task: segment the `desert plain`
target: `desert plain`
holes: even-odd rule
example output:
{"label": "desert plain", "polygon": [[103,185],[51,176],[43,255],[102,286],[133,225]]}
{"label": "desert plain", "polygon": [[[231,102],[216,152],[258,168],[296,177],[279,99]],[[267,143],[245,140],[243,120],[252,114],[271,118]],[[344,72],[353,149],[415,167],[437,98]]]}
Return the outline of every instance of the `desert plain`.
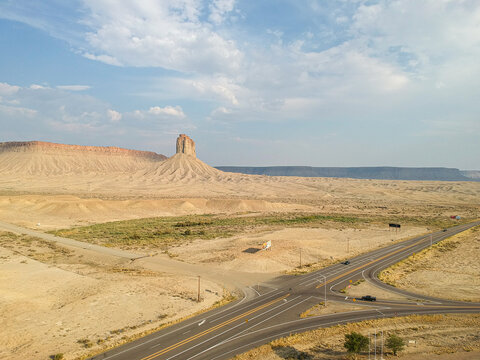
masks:
{"label": "desert plain", "polygon": [[[5,359],[46,359],[61,352],[65,359],[80,359],[243,295],[250,287],[280,275],[308,272],[391,243],[480,218],[480,182],[407,181],[255,176],[222,172],[200,161],[194,152],[178,152],[169,158],[157,154],[113,148],[82,147],[36,142],[20,144],[3,143],[0,147],[0,252],[0,358]],[[385,271],[381,276],[396,286],[429,295],[478,302],[480,269],[476,263],[480,255],[478,228],[447,241],[454,244],[440,246]],[[459,332],[474,342],[471,351],[478,351],[478,318],[444,317],[449,349],[454,349],[459,357],[464,355],[454,336]],[[46,233],[139,254],[141,258],[134,260],[49,241]],[[402,331],[416,327],[407,319],[395,322]],[[30,230],[31,234],[23,235],[8,228],[8,223]],[[361,284],[354,289],[358,294],[373,290],[371,284]],[[401,231],[390,231],[388,222],[402,223]],[[440,350],[432,345],[417,353],[432,353]],[[201,279],[201,302],[197,301],[198,275]],[[272,351],[268,358],[282,358],[282,352]],[[271,251],[260,250],[268,240],[272,243]],[[433,333],[440,318],[430,322]],[[339,337],[336,332],[332,338],[338,349]],[[460,215],[460,220],[451,219],[450,215]]]}

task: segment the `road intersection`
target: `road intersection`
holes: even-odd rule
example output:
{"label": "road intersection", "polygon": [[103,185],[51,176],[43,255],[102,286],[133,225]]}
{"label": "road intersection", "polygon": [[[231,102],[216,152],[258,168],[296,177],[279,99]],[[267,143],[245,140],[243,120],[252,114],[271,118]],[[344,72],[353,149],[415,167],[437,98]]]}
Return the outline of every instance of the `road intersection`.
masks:
{"label": "road intersection", "polygon": [[[290,334],[333,325],[370,319],[418,314],[459,313],[480,312],[480,304],[446,300],[420,295],[398,289],[381,282],[377,276],[379,271],[431,245],[474,226],[480,225],[480,220],[473,223],[455,226],[447,230],[421,236],[366,253],[351,259],[349,266],[339,263],[309,274],[298,276],[283,276],[255,288],[256,298],[243,298],[224,307],[213,310],[169,327],[94,357],[90,360],[132,360],[175,359],[216,360],[229,359],[235,355]],[[381,288],[404,296],[407,300],[379,300],[375,302],[366,302],[346,297],[339,291],[359,279],[364,279]],[[366,308],[362,310],[303,318],[298,317],[302,312],[325,300],[358,305]]]}

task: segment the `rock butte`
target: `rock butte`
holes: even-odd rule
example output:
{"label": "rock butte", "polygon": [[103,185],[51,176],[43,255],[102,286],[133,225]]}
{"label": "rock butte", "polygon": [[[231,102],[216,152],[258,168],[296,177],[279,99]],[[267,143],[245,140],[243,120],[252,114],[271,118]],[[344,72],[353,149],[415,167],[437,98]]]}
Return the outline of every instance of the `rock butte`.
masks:
{"label": "rock butte", "polygon": [[191,138],[184,134],[180,134],[176,142],[176,154],[181,153],[195,157],[196,157],[195,143]]}
{"label": "rock butte", "polygon": [[[65,187],[69,177],[78,183],[102,183],[115,179],[115,187],[120,184],[120,176],[129,176],[127,188],[135,188],[136,184],[143,183],[142,187],[149,183],[153,186],[160,183],[171,183],[203,181],[207,182],[240,179],[244,175],[236,174],[227,174],[204,163],[196,157],[195,142],[185,134],[180,134],[176,141],[176,154],[169,158],[163,155],[152,152],[130,150],[114,147],[107,147],[68,145],[36,141],[28,142],[14,142],[0,143],[0,172],[4,175],[9,174],[16,187],[20,186],[18,179],[25,179],[24,187],[32,183],[31,179],[27,181],[24,176],[36,176],[34,183],[47,179],[51,176],[61,176],[61,184],[52,185],[51,181],[49,187]],[[104,189],[113,185],[103,185]],[[85,177],[80,180],[80,176]]]}

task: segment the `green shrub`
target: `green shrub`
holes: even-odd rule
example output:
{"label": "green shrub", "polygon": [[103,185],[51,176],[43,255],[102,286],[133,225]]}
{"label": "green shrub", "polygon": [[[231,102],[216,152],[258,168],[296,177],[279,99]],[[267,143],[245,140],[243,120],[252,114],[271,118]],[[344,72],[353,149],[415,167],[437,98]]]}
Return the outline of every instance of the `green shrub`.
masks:
{"label": "green shrub", "polygon": [[397,352],[402,351],[405,346],[405,341],[401,338],[398,336],[394,334],[390,334],[386,341],[386,347],[392,350],[393,353],[396,357],[397,353]]}
{"label": "green shrub", "polygon": [[362,351],[366,350],[368,348],[369,340],[367,337],[359,333],[353,332],[349,333],[351,334],[345,334],[345,338],[344,347],[346,348],[349,353],[358,354]]}

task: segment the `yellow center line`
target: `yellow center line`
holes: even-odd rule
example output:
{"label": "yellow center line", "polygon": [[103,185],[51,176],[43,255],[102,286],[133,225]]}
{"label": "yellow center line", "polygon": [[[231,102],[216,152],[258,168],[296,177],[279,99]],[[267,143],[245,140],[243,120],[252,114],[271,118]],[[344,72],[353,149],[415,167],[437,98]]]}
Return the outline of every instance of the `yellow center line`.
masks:
{"label": "yellow center line", "polygon": [[287,295],[280,297],[269,302],[265,304],[259,306],[224,322],[206,330],[200,333],[190,337],[170,346],[157,352],[147,356],[140,360],[150,360],[155,358],[177,348],[183,345],[201,337],[218,329],[258,311],[290,296],[288,293]]}
{"label": "yellow center line", "polygon": [[326,284],[324,283],[318,285],[317,288],[319,288],[334,281],[347,275],[358,270],[368,266],[385,258],[412,247],[417,245],[426,239],[422,237],[422,239],[415,243],[387,254],[377,259],[370,261],[370,262],[353,269],[337,276],[327,281]]}

